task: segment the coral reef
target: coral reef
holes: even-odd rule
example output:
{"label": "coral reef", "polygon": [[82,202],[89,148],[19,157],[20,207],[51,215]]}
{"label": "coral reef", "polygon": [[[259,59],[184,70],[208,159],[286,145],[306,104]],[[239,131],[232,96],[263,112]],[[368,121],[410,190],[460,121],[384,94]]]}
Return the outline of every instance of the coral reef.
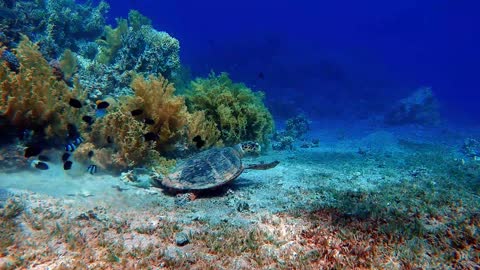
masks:
{"label": "coral reef", "polygon": [[[150,20],[142,15],[137,11],[131,10],[127,19],[118,19],[116,29],[106,25],[103,35],[96,41],[99,47],[94,59],[84,58],[81,60],[82,68],[79,72],[82,84],[91,89],[100,89],[100,93],[118,96],[132,93],[128,89],[132,80],[131,76],[132,72],[146,76],[160,74],[164,77],[170,80],[174,78],[180,69],[179,46],[179,42],[165,32],[161,32],[154,29],[151,25]],[[91,48],[88,56],[94,53],[95,48]]]}
{"label": "coral reef", "polygon": [[297,139],[301,139],[310,129],[310,122],[304,114],[300,114],[292,118],[288,119],[287,118],[285,132],[290,136]]}
{"label": "coral reef", "polygon": [[0,31],[4,32],[9,42],[6,46],[15,47],[17,42],[21,39],[20,33],[27,35],[32,40],[39,43],[40,50],[47,60],[56,59],[67,47],[73,51],[78,51],[84,44],[98,36],[102,33],[105,22],[105,15],[110,6],[105,2],[101,1],[97,6],[93,6],[91,0],[84,4],[78,4],[73,0],[48,0],[44,1],[17,1],[12,7],[12,11],[15,17],[4,19],[1,25]]}
{"label": "coral reef", "polygon": [[187,105],[191,111],[204,111],[206,119],[214,122],[221,133],[220,137],[225,145],[232,145],[242,141],[252,140],[264,144],[268,143],[268,137],[272,132],[274,124],[271,114],[264,105],[262,101],[264,94],[261,92],[254,92],[242,84],[232,82],[225,72],[217,76],[212,72],[209,77],[205,79],[199,78],[192,82],[190,88],[186,94]]}
{"label": "coral reef", "polygon": [[1,92],[0,107],[0,113],[14,125],[19,128],[24,129],[30,129],[40,133],[44,133],[50,138],[55,137],[64,138],[67,131],[67,123],[77,123],[80,111],[69,106],[68,103],[70,98],[75,97],[79,97],[82,92],[80,85],[75,82],[75,87],[72,92],[63,81],[57,79],[54,75],[51,67],[43,57],[37,46],[30,41],[24,36],[16,51],[16,57],[20,63],[20,67],[17,73],[13,71],[5,64],[0,66],[0,88]]}
{"label": "coral reef", "polygon": [[273,138],[272,149],[277,151],[284,150],[293,150],[295,142],[300,140],[304,141],[301,146],[303,148],[307,148],[318,147],[319,141],[306,142],[304,137],[306,133],[310,130],[310,122],[304,114],[300,114],[296,116],[288,119],[287,119],[285,123],[285,130],[278,131],[273,134]]}
{"label": "coral reef", "polygon": [[430,87],[425,87],[419,89],[407,98],[401,100],[386,114],[384,120],[386,124],[393,125],[416,124],[425,125],[437,125],[440,121],[440,115],[438,109],[438,102]]}
{"label": "coral reef", "polygon": [[[87,141],[77,146],[74,155],[77,161],[96,164],[105,169],[121,170],[137,166],[158,164],[160,170],[173,162],[164,157],[176,157],[216,146],[229,145],[248,140],[253,140],[266,144],[273,129],[273,118],[262,102],[263,93],[255,93],[242,84],[234,84],[225,73],[218,76],[212,74],[208,79],[198,79],[189,86],[187,97],[176,95],[172,80],[186,86],[187,69],[181,69],[179,55],[179,41],[168,34],[154,29],[150,20],[134,10],[130,11],[127,19],[117,19],[117,27],[105,26],[105,14],[110,6],[102,0],[96,5],[89,1],[79,4],[72,0],[21,1],[0,3],[0,8],[8,9],[10,16],[1,17],[0,30],[1,51],[0,84],[1,89],[0,112],[2,127],[13,126],[20,130],[27,129],[56,146],[67,142],[68,127],[75,126]],[[110,105],[105,116],[93,118],[94,100],[109,100]],[[141,111],[141,115],[132,115],[133,110]],[[79,105],[70,105],[73,98]],[[6,141],[11,138],[1,138]]]}

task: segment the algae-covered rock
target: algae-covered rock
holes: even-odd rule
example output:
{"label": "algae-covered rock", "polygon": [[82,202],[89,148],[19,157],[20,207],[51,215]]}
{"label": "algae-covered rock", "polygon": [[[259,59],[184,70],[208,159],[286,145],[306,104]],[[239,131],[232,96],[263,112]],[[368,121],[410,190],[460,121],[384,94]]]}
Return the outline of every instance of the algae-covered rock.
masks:
{"label": "algae-covered rock", "polygon": [[439,123],[440,119],[438,102],[430,87],[425,87],[419,89],[408,97],[399,101],[386,115],[384,120],[386,124],[395,125],[413,124],[428,125],[435,125]]}

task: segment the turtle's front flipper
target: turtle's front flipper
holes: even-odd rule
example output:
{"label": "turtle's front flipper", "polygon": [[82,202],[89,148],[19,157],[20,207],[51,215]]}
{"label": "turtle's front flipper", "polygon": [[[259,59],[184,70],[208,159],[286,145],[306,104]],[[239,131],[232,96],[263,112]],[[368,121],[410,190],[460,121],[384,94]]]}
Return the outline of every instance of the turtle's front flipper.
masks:
{"label": "turtle's front flipper", "polygon": [[273,168],[277,166],[280,162],[276,160],[277,161],[275,161],[268,163],[253,164],[249,165],[246,166],[245,169],[261,170],[265,170]]}

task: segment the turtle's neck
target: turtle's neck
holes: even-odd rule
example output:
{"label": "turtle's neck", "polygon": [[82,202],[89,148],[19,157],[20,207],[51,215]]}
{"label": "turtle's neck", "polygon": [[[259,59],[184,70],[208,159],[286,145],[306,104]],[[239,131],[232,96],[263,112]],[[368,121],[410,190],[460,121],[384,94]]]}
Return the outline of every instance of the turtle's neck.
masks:
{"label": "turtle's neck", "polygon": [[237,153],[240,158],[242,158],[245,154],[245,152],[242,147],[242,143],[241,143],[234,145],[233,148]]}

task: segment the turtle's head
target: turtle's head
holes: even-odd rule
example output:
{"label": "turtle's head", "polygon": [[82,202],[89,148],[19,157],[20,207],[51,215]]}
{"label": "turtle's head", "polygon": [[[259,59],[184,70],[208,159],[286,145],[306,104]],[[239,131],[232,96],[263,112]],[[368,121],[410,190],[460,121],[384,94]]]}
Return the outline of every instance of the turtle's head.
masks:
{"label": "turtle's head", "polygon": [[250,154],[259,154],[261,150],[261,148],[260,144],[257,143],[252,141],[245,141],[247,142],[243,142],[236,145],[235,148],[241,155],[242,156]]}

